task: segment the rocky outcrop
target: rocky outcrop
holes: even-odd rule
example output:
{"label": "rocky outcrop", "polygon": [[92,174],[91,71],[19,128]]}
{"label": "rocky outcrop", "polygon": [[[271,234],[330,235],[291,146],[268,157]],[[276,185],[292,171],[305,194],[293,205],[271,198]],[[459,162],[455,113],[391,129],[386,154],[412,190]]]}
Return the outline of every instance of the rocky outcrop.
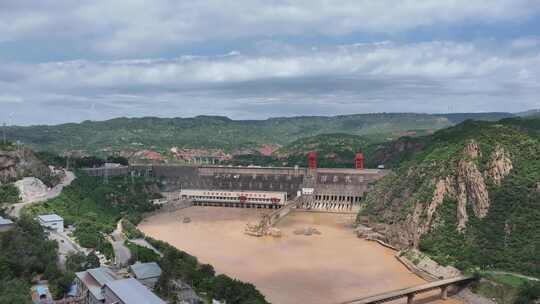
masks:
{"label": "rocky outcrop", "polygon": [[14,183],[19,191],[22,202],[32,202],[46,199],[49,189],[42,181],[34,177],[26,177]]}
{"label": "rocky outcrop", "polygon": [[431,281],[450,278],[458,276],[462,274],[459,270],[454,267],[450,266],[443,266],[439,264],[426,255],[417,250],[414,249],[410,249],[405,251],[400,252],[396,257],[402,262],[406,263],[409,269],[416,273],[420,276],[426,278],[422,273],[426,274],[428,276],[427,280]]}
{"label": "rocky outcrop", "polygon": [[[412,207],[403,220],[397,220],[391,218],[395,212],[386,210],[381,214],[385,220],[384,229],[373,229],[379,234],[378,238],[400,248],[418,247],[421,237],[439,224],[436,218],[437,211],[447,197],[455,202],[457,230],[464,231],[471,215],[466,210],[472,210],[476,218],[483,218],[488,214],[490,203],[488,188],[485,180],[492,180],[495,185],[500,185],[502,181],[511,171],[513,167],[509,154],[502,146],[497,146],[489,156],[486,169],[482,172],[478,164],[483,153],[477,143],[470,141],[465,145],[455,163],[447,170],[448,174],[438,178],[434,178],[429,183],[434,189],[428,202],[413,196],[408,192],[412,191],[408,188],[399,193],[399,197],[392,200],[387,198],[391,193],[384,193],[383,199],[389,205],[394,205],[396,200],[409,201]],[[419,173],[416,168],[410,167],[407,172],[407,178],[418,178]],[[367,223],[371,227],[376,227],[382,224]]]}
{"label": "rocky outcrop", "polygon": [[42,163],[34,154],[30,149],[24,148],[16,148],[11,149],[0,150],[0,183],[13,182],[24,177],[33,176],[47,182],[52,186],[57,179],[52,177],[54,176],[49,167]]}
{"label": "rocky outcrop", "polygon": [[14,157],[13,153],[0,151],[0,181],[5,182],[16,179],[18,174],[16,166],[18,162],[16,157]]}
{"label": "rocky outcrop", "polygon": [[456,179],[458,187],[458,205],[460,204],[464,205],[470,203],[476,216],[482,218],[487,214],[489,207],[489,194],[486,187],[485,181],[482,174],[478,169],[475,163],[471,161],[467,161],[461,160],[458,165]]}
{"label": "rocky outcrop", "polygon": [[500,186],[502,181],[504,177],[508,175],[513,168],[512,162],[508,154],[501,146],[497,146],[491,156],[490,160],[488,164],[488,168],[486,171],[486,176],[491,178],[495,184]]}

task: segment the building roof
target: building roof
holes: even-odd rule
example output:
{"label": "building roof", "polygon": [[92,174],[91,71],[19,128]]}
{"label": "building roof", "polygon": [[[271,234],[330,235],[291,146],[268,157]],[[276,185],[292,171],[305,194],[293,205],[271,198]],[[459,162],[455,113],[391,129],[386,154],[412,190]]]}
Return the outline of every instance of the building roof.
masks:
{"label": "building roof", "polygon": [[99,267],[101,268],[90,269],[86,271],[78,272],[77,271],[76,275],[79,279],[86,287],[93,296],[98,300],[104,300],[101,289],[106,283],[114,281],[119,278],[109,269],[104,267]]}
{"label": "building roof", "polygon": [[0,225],[8,225],[13,224],[13,221],[9,220],[11,219],[6,219],[0,216]]}
{"label": "building roof", "polygon": [[46,286],[42,285],[37,285],[35,289],[39,297],[40,296],[47,296],[49,292],[48,288]]}
{"label": "building roof", "polygon": [[133,278],[119,280],[107,283],[105,287],[111,290],[123,303],[136,304],[165,304],[165,302],[158,297],[144,286],[140,282]]}
{"label": "building roof", "polygon": [[155,278],[160,276],[162,271],[158,264],[155,262],[151,262],[147,263],[137,263],[131,266],[130,265],[131,270],[137,279],[142,279],[140,280],[151,278]]}
{"label": "building roof", "polygon": [[49,291],[48,287],[45,285],[43,285],[39,284],[41,285],[36,285],[32,287],[31,292],[31,298],[33,303],[48,304],[52,304],[53,302],[52,296]]}
{"label": "building roof", "polygon": [[119,279],[118,278],[110,269],[104,267],[100,267],[100,268],[91,269],[87,270],[90,275],[102,286],[109,282]]}
{"label": "building roof", "polygon": [[44,222],[48,222],[63,221],[63,218],[59,216],[56,214],[49,214],[45,215],[38,215],[39,220],[40,220]]}

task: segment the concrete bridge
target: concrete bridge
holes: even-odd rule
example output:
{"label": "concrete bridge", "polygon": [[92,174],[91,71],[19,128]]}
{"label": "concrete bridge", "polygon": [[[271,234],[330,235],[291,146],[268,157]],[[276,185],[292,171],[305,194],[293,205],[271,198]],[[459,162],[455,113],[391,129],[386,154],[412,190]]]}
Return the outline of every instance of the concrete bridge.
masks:
{"label": "concrete bridge", "polygon": [[263,219],[267,221],[266,225],[267,227],[271,227],[275,226],[278,222],[291,212],[295,207],[296,209],[301,200],[301,197],[298,197],[293,200],[288,202],[279,209],[276,210],[267,215],[268,216]]}
{"label": "concrete bridge", "polygon": [[477,279],[471,276],[458,276],[456,277],[450,278],[424,284],[416,286],[387,292],[353,300],[341,303],[342,304],[375,304],[388,302],[403,298],[407,298],[407,304],[413,304],[415,295],[439,289],[441,292],[440,299],[447,299],[449,287],[453,285],[458,286],[463,286]]}

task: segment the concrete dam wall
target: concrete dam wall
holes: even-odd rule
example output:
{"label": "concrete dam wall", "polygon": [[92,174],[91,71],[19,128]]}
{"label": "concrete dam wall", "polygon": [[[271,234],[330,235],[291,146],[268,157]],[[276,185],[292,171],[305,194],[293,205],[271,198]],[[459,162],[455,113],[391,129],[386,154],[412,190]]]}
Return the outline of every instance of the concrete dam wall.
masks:
{"label": "concrete dam wall", "polygon": [[[299,207],[317,210],[354,211],[354,207],[359,204],[372,183],[386,175],[386,170],[370,169],[318,168],[260,167],[189,166],[166,165],[134,165],[134,166],[110,169],[104,168],[96,168],[88,169],[87,173],[95,176],[131,174],[142,176],[152,176],[161,179],[167,193],[187,189],[228,190],[257,191],[273,191],[286,192],[289,200],[295,199],[300,192],[304,197]],[[105,169],[110,171],[105,173]]]}

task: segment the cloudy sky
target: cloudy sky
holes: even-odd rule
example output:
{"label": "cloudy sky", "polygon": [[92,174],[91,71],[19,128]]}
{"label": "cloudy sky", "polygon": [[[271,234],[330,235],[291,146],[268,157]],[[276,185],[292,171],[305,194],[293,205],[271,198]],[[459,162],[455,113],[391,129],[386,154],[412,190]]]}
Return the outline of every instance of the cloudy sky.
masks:
{"label": "cloudy sky", "polygon": [[520,111],[540,107],[540,0],[201,0],[195,1],[173,0],[103,0],[83,1],[61,0],[1,0],[0,5],[0,121],[12,124],[49,124],[87,120],[100,120],[121,116],[144,116],[185,117],[203,114],[228,116],[237,119],[303,115],[325,115],[380,112],[449,112]]}

